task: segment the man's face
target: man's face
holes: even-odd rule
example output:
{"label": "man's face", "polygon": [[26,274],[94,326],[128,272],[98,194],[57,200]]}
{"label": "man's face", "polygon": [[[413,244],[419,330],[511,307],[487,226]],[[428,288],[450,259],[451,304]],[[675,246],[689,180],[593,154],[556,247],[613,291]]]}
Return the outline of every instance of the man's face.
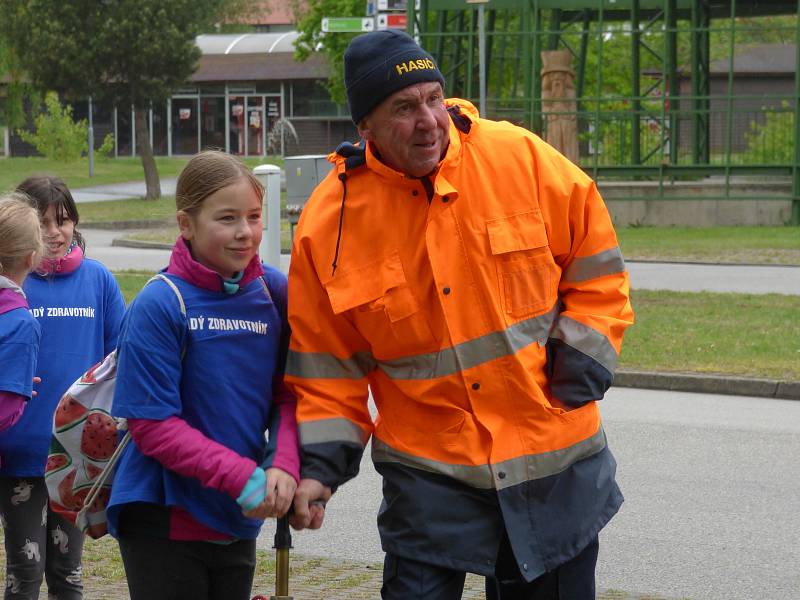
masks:
{"label": "man's face", "polygon": [[401,89],[388,97],[367,115],[359,125],[359,132],[362,137],[373,144],[386,165],[398,171],[414,177],[422,177],[432,172],[446,151],[449,140],[449,118],[445,107],[442,86],[437,82],[424,82]]}

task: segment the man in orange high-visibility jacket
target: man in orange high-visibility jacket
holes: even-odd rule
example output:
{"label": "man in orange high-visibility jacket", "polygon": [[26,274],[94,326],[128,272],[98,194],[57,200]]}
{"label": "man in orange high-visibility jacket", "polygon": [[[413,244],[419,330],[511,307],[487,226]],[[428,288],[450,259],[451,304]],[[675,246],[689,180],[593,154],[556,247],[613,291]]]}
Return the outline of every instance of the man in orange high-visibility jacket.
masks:
{"label": "man in orange high-visibility jacket", "polygon": [[[286,380],[296,395],[303,477],[295,497],[294,527],[320,527],[331,492],[356,474],[365,445],[372,437],[372,459],[383,480],[383,502],[377,519],[385,558],[383,599],[460,599],[466,571],[487,576],[487,598],[557,598],[575,600],[593,598],[598,533],[623,502],[597,405],[611,383],[625,328],[633,322],[628,279],[610,218],[592,180],[534,134],[508,123],[481,119],[469,101],[443,99],[443,77],[430,56],[404,33],[381,30],[354,38],[345,55],[345,78],[351,114],[363,139],[358,146],[343,144],[330,158],[335,167],[308,200],[296,233],[289,276],[289,315],[292,333]],[[374,422],[367,407],[369,387],[380,415]]]}

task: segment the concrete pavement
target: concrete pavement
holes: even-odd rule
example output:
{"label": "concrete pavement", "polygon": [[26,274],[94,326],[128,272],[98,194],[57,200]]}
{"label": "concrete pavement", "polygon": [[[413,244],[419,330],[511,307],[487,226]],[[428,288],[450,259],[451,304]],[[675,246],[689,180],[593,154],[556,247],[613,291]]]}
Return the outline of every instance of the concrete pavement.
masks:
{"label": "concrete pavement", "polygon": [[[146,196],[146,187],[144,181],[138,182],[129,182],[94,186],[83,188],[72,189],[71,192],[76,203],[126,199],[133,198],[140,198]],[[174,195],[176,186],[177,178],[160,178],[161,193],[165,195]]]}
{"label": "concrete pavement", "polygon": [[800,266],[767,266],[676,263],[625,261],[630,274],[632,287],[636,289],[664,289],[688,292],[730,292],[756,294],[774,293],[793,295],[800,295]]}

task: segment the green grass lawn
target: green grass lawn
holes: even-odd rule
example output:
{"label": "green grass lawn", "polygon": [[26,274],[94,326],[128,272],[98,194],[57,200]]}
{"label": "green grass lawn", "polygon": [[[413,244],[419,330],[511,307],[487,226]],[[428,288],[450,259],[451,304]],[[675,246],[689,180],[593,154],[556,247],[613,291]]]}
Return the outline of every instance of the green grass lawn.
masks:
{"label": "green grass lawn", "polygon": [[154,201],[147,201],[143,199],[132,199],[81,203],[77,205],[81,223],[85,227],[90,227],[95,223],[105,223],[115,221],[150,221],[161,220],[167,222],[175,222],[176,209],[174,196],[163,196],[159,199]]}
{"label": "green grass lawn", "polygon": [[127,271],[118,271],[113,273],[120,287],[126,302],[129,304],[142,288],[147,281],[152,277],[153,273],[144,271],[136,271],[131,270]]}
{"label": "green grass lawn", "polygon": [[94,223],[105,223],[113,221],[128,221],[159,220],[175,222],[176,209],[174,196],[163,196],[157,201],[148,201],[141,199],[132,199],[81,203],[77,206],[81,223],[85,227],[90,227]]}
{"label": "green grass lawn", "polygon": [[[751,295],[728,293],[695,293],[635,290],[631,294],[636,317],[636,324],[627,330],[618,367],[639,370],[711,373],[800,381],[800,297],[775,294]],[[152,274],[143,272],[127,271],[114,273],[129,303]]]}
{"label": "green grass lawn", "polygon": [[632,301],[637,323],[626,332],[619,367],[644,370],[712,373],[782,379],[800,381],[800,297],[775,294],[757,295],[726,293],[692,293],[633,290]]}
{"label": "green grass lawn", "polygon": [[[70,188],[75,188],[133,181],[143,181],[144,174],[140,158],[131,157],[95,160],[93,178],[88,177],[88,158],[83,158],[73,163],[61,163],[41,157],[26,157],[22,158],[0,158],[0,192],[11,190],[23,180],[32,174],[48,174],[60,176]],[[160,177],[164,178],[177,176],[191,157],[156,157],[155,160]],[[260,164],[269,163],[283,166],[283,158],[270,156],[268,157],[248,157],[244,159],[245,164],[252,168]]]}
{"label": "green grass lawn", "polygon": [[642,259],[733,263],[774,264],[789,264],[800,265],[800,227],[795,226],[771,227],[742,226],[736,227],[694,228],[682,227],[617,227],[617,234],[624,256],[627,260]]}

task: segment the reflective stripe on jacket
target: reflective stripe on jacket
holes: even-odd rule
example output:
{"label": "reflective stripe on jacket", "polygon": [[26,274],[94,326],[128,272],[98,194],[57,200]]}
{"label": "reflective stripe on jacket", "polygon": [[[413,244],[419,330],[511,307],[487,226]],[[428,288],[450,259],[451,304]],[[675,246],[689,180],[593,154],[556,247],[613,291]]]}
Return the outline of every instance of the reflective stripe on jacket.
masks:
{"label": "reflective stripe on jacket", "polygon": [[[368,146],[365,165],[347,171],[342,157],[330,155],[336,166],[307,202],[296,233],[289,277],[291,344],[286,381],[297,397],[304,474],[335,487],[356,474],[365,443],[373,436],[373,461],[385,477],[409,476],[407,492],[384,504],[380,519],[385,550],[490,575],[494,557],[490,541],[485,553],[463,555],[460,523],[466,518],[485,522],[487,530],[497,524],[482,514],[461,514],[457,490],[472,489],[496,499],[524,576],[529,580],[579,553],[622,503],[596,403],[611,383],[625,328],[632,323],[628,278],[608,212],[591,179],[536,136],[508,123],[478,119],[474,106],[462,100],[448,100],[469,120],[466,128],[451,123],[449,149],[432,181],[430,199],[423,181],[402,175],[378,161]],[[426,502],[453,508],[451,529],[444,514],[431,514]],[[366,405],[370,385],[379,414],[374,424]],[[576,408],[567,412],[550,404],[553,396]],[[438,519],[436,532],[419,520]],[[399,511],[418,511],[413,519]],[[337,268],[331,267],[338,244]]]}

